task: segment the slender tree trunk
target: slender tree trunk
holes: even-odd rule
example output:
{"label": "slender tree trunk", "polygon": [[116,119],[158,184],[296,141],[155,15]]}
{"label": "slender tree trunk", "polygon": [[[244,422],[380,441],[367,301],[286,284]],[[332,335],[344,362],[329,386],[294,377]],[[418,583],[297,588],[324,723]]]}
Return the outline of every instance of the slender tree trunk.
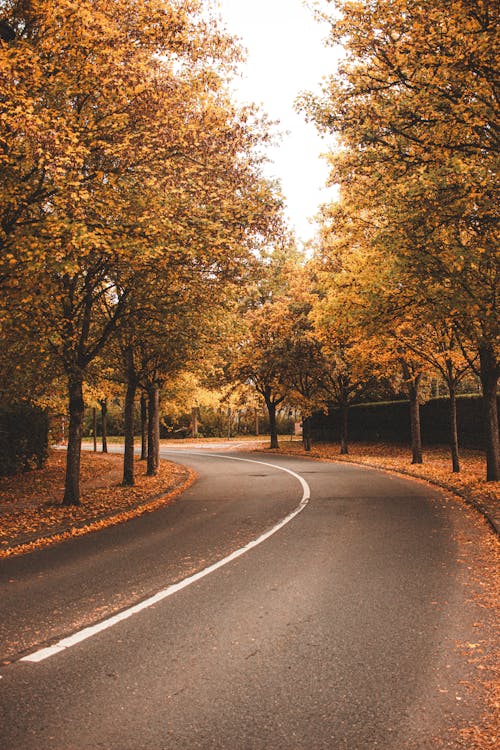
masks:
{"label": "slender tree trunk", "polygon": [[341,429],[340,440],[340,455],[347,455],[349,451],[348,450],[348,422],[349,404],[346,402],[342,402],[340,406]]}
{"label": "slender tree trunk", "polygon": [[277,431],[276,412],[276,405],[270,398],[266,398],[266,403],[268,411],[269,416],[270,428],[270,449],[275,449],[279,448]]}
{"label": "slender tree trunk", "polygon": [[141,391],[140,404],[141,434],[141,453],[140,460],[147,460],[147,427],[148,423],[147,406],[147,399],[145,393]]}
{"label": "slender tree trunk", "polygon": [[82,431],[84,412],[83,387],[83,376],[79,373],[69,375],[68,382],[69,410],[69,423],[64,497],[62,502],[62,506],[75,506],[80,505],[80,464]]}
{"label": "slender tree trunk", "polygon": [[457,421],[457,413],[456,390],[455,386],[452,382],[448,382],[449,396],[450,444],[452,460],[452,469],[455,474],[460,472],[459,450]]}
{"label": "slender tree trunk", "polygon": [[135,398],[137,387],[137,378],[130,372],[128,373],[124,412],[124,449],[123,472],[123,486],[134,486],[135,482],[134,473],[134,410]]}
{"label": "slender tree trunk", "polygon": [[192,431],[192,437],[197,439],[198,435],[198,408],[193,406],[191,411],[192,419],[191,425]]}
{"label": "slender tree trunk", "polygon": [[159,464],[159,390],[158,383],[155,382],[148,385],[148,444],[147,467],[147,476],[156,476]]}
{"label": "slender tree trunk", "polygon": [[259,436],[259,412],[257,408],[255,408],[255,432],[256,436]]}
{"label": "slender tree trunk", "polygon": [[107,440],[107,414],[108,410],[107,399],[102,399],[100,402],[101,407],[102,427],[102,453],[108,453]]}
{"label": "slender tree trunk", "polygon": [[97,453],[97,411],[95,407],[94,406],[92,410],[93,420],[93,451]]}
{"label": "slender tree trunk", "polygon": [[412,464],[423,464],[420,417],[420,384],[421,376],[417,375],[408,383],[408,387],[410,406],[411,447],[412,449]]}
{"label": "slender tree trunk", "polygon": [[480,368],[486,443],[487,481],[498,481],[500,477],[500,445],[497,400],[497,385],[500,368],[491,345],[484,345],[479,349],[480,359]]}
{"label": "slender tree trunk", "polygon": [[303,418],[303,446],[305,451],[309,452],[312,446],[311,431],[310,416]]}

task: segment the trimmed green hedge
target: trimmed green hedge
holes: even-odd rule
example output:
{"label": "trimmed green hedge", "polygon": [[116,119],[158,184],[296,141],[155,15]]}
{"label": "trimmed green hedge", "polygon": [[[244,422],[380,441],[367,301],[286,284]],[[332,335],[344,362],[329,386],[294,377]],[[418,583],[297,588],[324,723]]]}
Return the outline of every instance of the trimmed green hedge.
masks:
{"label": "trimmed green hedge", "polygon": [[[400,444],[410,444],[409,402],[405,401],[386,402],[354,405],[349,410],[349,441],[354,442],[386,442]],[[457,417],[459,442],[462,447],[475,448],[484,448],[484,437],[481,396],[458,396],[457,401]],[[447,444],[449,440],[449,406],[447,398],[436,398],[430,400],[421,406],[421,422],[422,440],[424,445]],[[327,416],[319,412],[312,417],[312,434],[315,441],[331,441],[336,442],[340,440],[340,409],[332,408]]]}
{"label": "trimmed green hedge", "polygon": [[34,468],[41,468],[45,463],[48,453],[48,442],[49,424],[48,415],[44,410],[23,404],[9,407],[0,406],[0,476],[11,475]]}

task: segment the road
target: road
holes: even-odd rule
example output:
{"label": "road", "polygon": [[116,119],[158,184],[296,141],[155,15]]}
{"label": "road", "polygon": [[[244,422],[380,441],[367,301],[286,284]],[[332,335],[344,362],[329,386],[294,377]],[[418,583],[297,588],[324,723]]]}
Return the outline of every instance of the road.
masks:
{"label": "road", "polygon": [[[5,750],[184,750],[392,750],[436,748],[435,737],[447,737],[448,728],[475,717],[478,710],[464,684],[474,676],[456,644],[474,640],[476,613],[466,582],[467,565],[457,560],[457,533],[472,539],[479,533],[459,504],[446,501],[427,485],[348,464],[333,464],[266,454],[184,452],[164,455],[187,464],[198,472],[198,481],[172,505],[124,524],[44,550],[2,561],[0,703],[0,746]],[[202,577],[196,575],[221,560],[226,562]],[[104,621],[103,629],[89,635],[88,627]],[[168,587],[191,577],[177,592]],[[53,650],[43,650],[70,636]],[[118,623],[108,619],[121,612]]]}

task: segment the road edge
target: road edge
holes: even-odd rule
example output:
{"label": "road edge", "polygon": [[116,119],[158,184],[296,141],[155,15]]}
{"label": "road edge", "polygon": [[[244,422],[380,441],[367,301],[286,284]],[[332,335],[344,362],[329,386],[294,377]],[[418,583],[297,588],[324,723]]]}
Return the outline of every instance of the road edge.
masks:
{"label": "road edge", "polygon": [[167,492],[158,494],[134,507],[124,511],[119,511],[108,516],[96,519],[92,522],[83,524],[58,533],[41,536],[29,541],[0,550],[0,560],[17,556],[41,549],[45,549],[62,542],[120,524],[141,516],[147,513],[153,512],[169,504],[188,489],[195,482],[197,475],[195,471],[182,464],[178,464],[188,473],[186,479],[179,485]]}
{"label": "road edge", "polygon": [[[286,455],[292,457],[298,456],[312,460],[338,464],[338,465],[347,464],[373,469],[384,473],[402,476],[408,479],[426,483],[432,486],[448,492],[465,503],[469,507],[475,510],[486,522],[490,529],[495,535],[500,538],[500,525],[490,514],[487,508],[478,500],[471,496],[444,482],[426,477],[421,477],[403,469],[390,468],[373,463],[357,461],[355,459],[347,458],[340,459],[336,458],[328,458],[321,456],[315,456],[290,452],[280,448],[276,455]],[[254,452],[261,452],[257,450]]]}

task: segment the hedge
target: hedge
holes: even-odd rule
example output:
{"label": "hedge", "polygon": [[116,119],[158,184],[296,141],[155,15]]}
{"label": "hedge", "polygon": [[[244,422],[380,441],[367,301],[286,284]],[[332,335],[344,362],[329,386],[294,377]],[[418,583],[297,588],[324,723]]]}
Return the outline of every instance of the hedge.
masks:
{"label": "hedge", "polygon": [[[349,410],[349,426],[348,437],[350,442],[385,442],[399,444],[410,444],[409,401],[386,402],[354,405]],[[482,412],[482,399],[478,396],[457,396],[457,421],[460,446],[470,448],[483,448],[485,441]],[[434,398],[421,405],[421,423],[422,441],[424,445],[448,444],[449,440],[449,401],[445,398]],[[338,442],[340,438],[340,409],[332,408],[327,415],[319,412],[312,417],[312,432],[313,440]]]}
{"label": "hedge", "polygon": [[0,476],[6,476],[26,471],[32,468],[41,468],[45,463],[48,453],[48,442],[49,422],[47,413],[43,410],[26,404],[7,407],[0,405]]}

